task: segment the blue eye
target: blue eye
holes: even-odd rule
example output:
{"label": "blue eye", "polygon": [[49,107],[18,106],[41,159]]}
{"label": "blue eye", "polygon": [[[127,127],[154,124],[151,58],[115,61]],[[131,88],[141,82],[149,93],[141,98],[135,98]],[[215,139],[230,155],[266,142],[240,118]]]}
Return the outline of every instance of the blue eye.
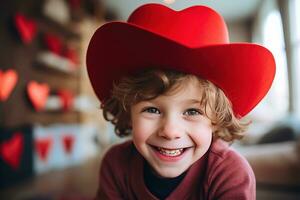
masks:
{"label": "blue eye", "polygon": [[143,112],[145,112],[155,114],[160,114],[160,112],[157,108],[153,107],[149,107],[144,109],[143,108]]}
{"label": "blue eye", "polygon": [[198,115],[202,115],[202,112],[198,109],[197,109],[192,108],[187,110],[182,114],[190,116]]}

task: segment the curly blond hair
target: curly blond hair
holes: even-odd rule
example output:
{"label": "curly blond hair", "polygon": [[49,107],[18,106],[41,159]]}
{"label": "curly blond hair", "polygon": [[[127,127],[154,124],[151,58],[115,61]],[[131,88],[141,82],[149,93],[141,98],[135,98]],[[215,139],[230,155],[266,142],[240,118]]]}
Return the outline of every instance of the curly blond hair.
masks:
{"label": "curly blond hair", "polygon": [[[228,142],[232,142],[236,139],[241,139],[243,136],[245,131],[249,124],[249,122],[246,123],[235,117],[231,103],[222,90],[209,81],[197,77],[192,75],[174,71],[150,69],[133,75],[122,78],[117,84],[114,84],[111,97],[102,104],[103,115],[106,120],[112,122],[115,126],[115,131],[118,136],[126,136],[131,134],[130,119],[130,110],[131,106],[141,101],[154,99],[160,95],[164,94],[172,89],[177,88],[183,85],[182,83],[190,79],[196,79],[199,83],[203,90],[203,94],[200,98],[200,102],[204,107],[205,113],[210,119],[215,127],[213,134],[214,137],[220,138]],[[207,115],[208,108],[213,114],[210,116]]]}

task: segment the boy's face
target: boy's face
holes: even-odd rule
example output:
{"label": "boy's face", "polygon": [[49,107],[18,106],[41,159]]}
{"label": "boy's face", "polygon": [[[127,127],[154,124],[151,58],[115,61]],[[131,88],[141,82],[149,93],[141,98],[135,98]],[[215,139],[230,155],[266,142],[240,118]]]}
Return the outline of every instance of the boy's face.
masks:
{"label": "boy's face", "polygon": [[200,105],[200,100],[202,95],[202,91],[199,83],[195,80],[189,80],[181,87],[165,95],[161,95],[154,99],[137,103],[131,107],[131,114],[133,141],[137,149],[153,168],[157,174],[163,177],[174,177],[178,176],[187,170],[191,165],[205,154],[209,148],[212,140],[212,134],[213,128],[210,119],[205,116],[203,106]]}

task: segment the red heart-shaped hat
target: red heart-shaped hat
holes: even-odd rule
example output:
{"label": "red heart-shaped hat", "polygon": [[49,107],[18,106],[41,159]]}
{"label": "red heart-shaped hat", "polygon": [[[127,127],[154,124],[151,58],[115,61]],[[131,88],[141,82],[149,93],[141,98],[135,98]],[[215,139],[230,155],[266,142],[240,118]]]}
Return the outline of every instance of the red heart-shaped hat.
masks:
{"label": "red heart-shaped hat", "polygon": [[127,22],[113,22],[107,23],[99,28],[94,34],[90,42],[87,53],[87,67],[90,80],[95,91],[99,99],[103,102],[109,98],[112,90],[113,82],[117,82],[124,76],[145,68],[151,68],[170,69],[196,75],[201,78],[209,80],[222,89],[231,102],[236,116],[241,117],[245,115],[255,107],[267,93],[271,85],[275,75],[275,61],[271,52],[264,47],[256,44],[248,43],[229,43],[228,33],[226,25],[223,19],[217,12],[206,6],[196,6],[190,7],[181,11],[174,11],[169,8],[159,4],[147,4],[138,8],[132,13]]}

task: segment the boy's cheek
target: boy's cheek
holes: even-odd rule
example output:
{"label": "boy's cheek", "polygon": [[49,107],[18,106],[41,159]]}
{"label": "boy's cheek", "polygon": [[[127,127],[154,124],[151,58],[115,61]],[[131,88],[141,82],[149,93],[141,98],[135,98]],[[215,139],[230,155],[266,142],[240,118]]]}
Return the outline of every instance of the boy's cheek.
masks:
{"label": "boy's cheek", "polygon": [[132,132],[133,140],[138,144],[143,143],[147,142],[146,141],[149,137],[150,136],[149,131],[147,126],[133,126]]}
{"label": "boy's cheek", "polygon": [[195,132],[191,135],[192,139],[195,143],[197,147],[203,147],[210,146],[212,139],[213,134],[212,130],[207,130],[205,131]]}
{"label": "boy's cheek", "polygon": [[139,132],[137,133],[143,132],[144,134],[148,133],[149,134],[155,130],[156,128],[156,124],[155,120],[151,120],[142,118],[134,118],[132,124],[131,122],[132,126],[132,130],[135,132]]}

